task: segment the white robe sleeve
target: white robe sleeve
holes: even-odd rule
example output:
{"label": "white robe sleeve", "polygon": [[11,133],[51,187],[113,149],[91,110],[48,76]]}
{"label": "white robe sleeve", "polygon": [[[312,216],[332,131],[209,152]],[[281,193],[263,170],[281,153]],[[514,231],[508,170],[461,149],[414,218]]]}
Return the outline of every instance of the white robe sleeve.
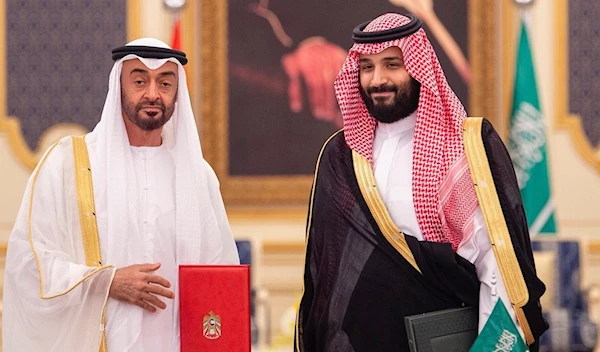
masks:
{"label": "white robe sleeve", "polygon": [[223,200],[220,191],[220,185],[217,177],[214,171],[208,162],[204,161],[205,165],[208,183],[210,199],[212,203],[218,225],[223,247],[223,251],[221,256],[219,262],[213,264],[231,264],[236,265],[240,263],[239,256],[233,235],[232,234]]}
{"label": "white robe sleeve", "polygon": [[483,216],[478,206],[475,212],[473,234],[465,238],[458,248],[457,254],[466,259],[475,265],[478,278],[480,282],[479,319],[479,325],[478,330],[480,333],[500,297],[520,333],[524,339],[524,334],[517,320],[500,273],[499,267],[490,242],[488,233]]}
{"label": "white robe sleeve", "polygon": [[5,274],[3,304],[3,351],[98,351],[101,340],[103,315],[109,289],[115,269],[110,266],[98,267],[86,267],[75,191],[73,157],[70,139],[64,139],[50,152],[44,164],[37,167],[28,183],[15,226],[9,238]]}

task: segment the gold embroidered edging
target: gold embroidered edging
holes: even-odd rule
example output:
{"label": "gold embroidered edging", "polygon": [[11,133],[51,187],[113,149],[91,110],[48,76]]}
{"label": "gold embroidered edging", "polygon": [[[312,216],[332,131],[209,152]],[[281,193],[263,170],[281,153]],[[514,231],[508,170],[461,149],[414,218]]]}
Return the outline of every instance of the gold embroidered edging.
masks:
{"label": "gold embroidered edging", "polygon": [[40,287],[39,297],[42,299],[51,299],[66,295],[87,279],[102,270],[114,267],[111,265],[103,266],[94,270],[74,284],[73,286],[64,291],[64,292],[49,296],[44,296],[44,284],[42,266],[34,244],[31,224],[33,205],[34,194],[37,178],[47,158],[60,141],[52,145],[43,156],[34,172],[31,185],[31,189],[29,198],[28,217],[28,236],[30,244],[36,263],[39,275]]}
{"label": "gold embroidered edging", "polygon": [[524,332],[527,344],[531,345],[535,340],[522,308],[529,301],[529,293],[517,259],[494,183],[481,135],[483,118],[467,118],[464,122],[464,129],[463,133],[464,147],[482,213],[484,217],[490,239],[508,295],[514,308],[519,323]]}
{"label": "gold embroidered edging", "polygon": [[[101,318],[101,327],[102,332],[101,337],[101,343],[99,348],[99,352],[107,352],[108,350],[107,346],[105,328],[106,330],[106,314],[107,306],[109,295],[109,291],[107,291],[106,294],[104,301],[102,313]],[[115,273],[116,275],[116,269],[111,275],[109,286],[110,287],[111,286],[114,279]]]}
{"label": "gold embroidered edging", "polygon": [[[314,201],[315,189],[320,162],[324,151],[329,142],[336,136],[344,129],[340,129],[328,138],[323,145],[318,156],[315,169],[312,188],[310,198],[310,205],[309,209],[307,225],[305,237],[305,259],[306,257],[307,249],[310,230],[312,222],[312,216]],[[299,339],[298,333],[299,327],[299,318],[300,304],[296,316],[296,330],[295,334],[296,346],[296,351],[300,352]],[[306,263],[304,263],[302,279],[304,283],[304,279]],[[302,288],[302,292],[301,296],[303,296],[305,288],[303,282]]]}
{"label": "gold embroidered edging", "polygon": [[[96,214],[91,169],[85,136],[71,136],[73,144],[73,151],[77,193],[77,201],[80,219],[82,239],[86,260],[86,266],[102,266],[102,260]],[[105,318],[108,296],[108,291],[102,311],[101,320],[102,331],[99,352],[107,352],[106,337],[104,330],[105,326]],[[114,276],[114,271],[111,277],[111,283]]]}
{"label": "gold embroidered edging", "polygon": [[370,162],[366,158],[354,151],[352,151],[354,169],[360,190],[377,224],[387,241],[401,254],[404,259],[420,273],[421,272],[407,243],[405,238],[405,234],[401,231],[393,221],[386,208],[377,189],[372,169]]}
{"label": "gold embroidered edging", "polygon": [[[96,265],[90,265],[99,267],[94,270],[74,284],[74,285],[63,292],[49,296],[44,296],[44,287],[43,272],[40,260],[34,245],[32,229],[31,224],[35,186],[39,173],[47,159],[54,149],[60,142],[59,140],[51,146],[41,159],[37,167],[34,171],[29,199],[28,216],[28,237],[30,245],[38,270],[40,287],[39,298],[47,300],[63,296],[69,293],[86,280],[102,270],[114,267],[111,265],[101,266],[100,260],[97,260]],[[101,339],[99,348],[99,352],[107,352],[106,339],[104,330],[105,324],[105,316],[108,300],[108,293],[107,293],[101,317],[101,325],[103,329],[101,333]],[[86,232],[84,232],[84,225],[82,222],[82,235],[84,238],[84,248],[86,255],[86,263],[97,258],[88,258],[88,253],[95,251],[89,249],[90,245],[86,245]],[[76,155],[82,152],[76,153],[76,138],[73,137],[73,150],[75,162],[76,176],[77,179],[78,162]],[[82,211],[80,201],[81,195],[79,182],[77,182],[77,191],[79,212],[81,217]],[[96,226],[92,234],[98,240],[96,255],[100,256],[98,231]],[[87,147],[83,139],[83,147],[85,148],[83,155],[88,160],[84,163],[89,166],[89,161],[87,151]],[[111,283],[114,276],[114,271],[111,276]],[[92,199],[92,210],[93,208],[93,197]],[[91,244],[92,249],[95,244]]]}
{"label": "gold embroidered edging", "polygon": [[77,194],[77,201],[79,212],[83,244],[87,266],[101,266],[101,255],[99,242],[99,236],[97,226],[96,213],[94,201],[93,188],[91,169],[85,138],[80,136],[76,137],[72,135],[76,182]]}

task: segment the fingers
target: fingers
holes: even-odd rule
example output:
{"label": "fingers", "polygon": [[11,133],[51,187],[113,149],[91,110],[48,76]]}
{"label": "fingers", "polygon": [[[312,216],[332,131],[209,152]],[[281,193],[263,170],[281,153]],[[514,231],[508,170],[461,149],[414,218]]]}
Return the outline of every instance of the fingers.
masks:
{"label": "fingers", "polygon": [[160,285],[166,288],[170,288],[171,286],[170,282],[163,277],[158,275],[147,275],[145,279],[146,282],[155,284]]}
{"label": "fingers", "polygon": [[149,272],[154,271],[160,268],[161,264],[159,263],[156,263],[152,264],[142,264],[138,265],[138,270],[141,272]]}
{"label": "fingers", "polygon": [[156,312],[156,307],[142,299],[140,299],[130,302],[142,308],[143,309],[153,313]]}
{"label": "fingers", "polygon": [[[142,295],[142,297],[141,301],[147,304],[148,303],[152,306],[154,306],[152,308],[156,307],[161,309],[165,309],[167,306],[164,302],[160,300],[157,296],[150,293],[146,293]],[[144,309],[146,309],[145,306]]]}
{"label": "fingers", "polygon": [[176,297],[175,296],[173,292],[161,286],[153,284],[150,284],[146,290],[147,290],[147,292],[162,296],[168,298],[172,299]]}

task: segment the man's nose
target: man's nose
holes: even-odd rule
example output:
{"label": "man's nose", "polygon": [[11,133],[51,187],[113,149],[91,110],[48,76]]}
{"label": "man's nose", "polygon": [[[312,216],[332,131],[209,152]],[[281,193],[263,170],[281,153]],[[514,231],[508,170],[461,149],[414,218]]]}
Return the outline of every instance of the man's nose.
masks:
{"label": "man's nose", "polygon": [[150,100],[150,101],[154,101],[158,99],[159,97],[158,91],[158,87],[154,84],[149,84],[145,94],[146,98]]}
{"label": "man's nose", "polygon": [[388,83],[387,75],[385,73],[381,68],[375,68],[374,72],[373,73],[373,78],[371,82],[371,85],[375,87],[379,87]]}

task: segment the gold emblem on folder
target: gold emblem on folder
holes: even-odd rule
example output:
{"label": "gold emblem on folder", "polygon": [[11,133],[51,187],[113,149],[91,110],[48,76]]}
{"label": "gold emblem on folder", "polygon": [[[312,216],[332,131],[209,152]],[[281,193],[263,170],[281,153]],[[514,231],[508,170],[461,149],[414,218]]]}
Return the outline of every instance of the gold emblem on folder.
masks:
{"label": "gold emblem on folder", "polygon": [[221,319],[219,315],[215,315],[213,311],[210,311],[208,315],[204,316],[203,323],[203,336],[207,338],[212,340],[217,339],[221,336]]}

